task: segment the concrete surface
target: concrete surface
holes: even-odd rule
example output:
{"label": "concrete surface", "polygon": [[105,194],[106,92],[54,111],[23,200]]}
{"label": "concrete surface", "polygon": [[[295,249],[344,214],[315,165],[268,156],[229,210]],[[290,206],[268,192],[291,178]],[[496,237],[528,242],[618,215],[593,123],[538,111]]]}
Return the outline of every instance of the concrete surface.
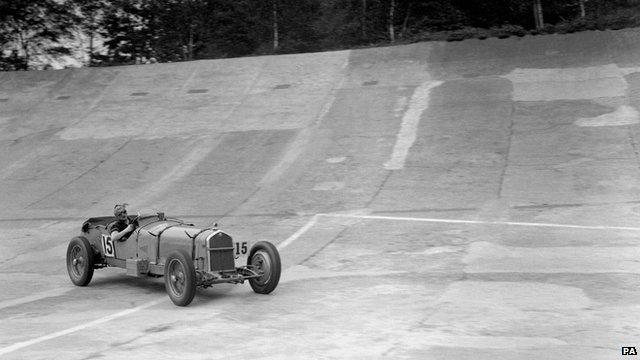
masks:
{"label": "concrete surface", "polygon": [[[438,42],[336,52],[123,67],[0,74],[0,348],[0,357],[8,359],[250,358],[281,359],[611,359],[620,357],[622,346],[640,346],[640,247],[636,244],[640,231],[640,29],[445,43]],[[176,308],[166,296],[162,279],[128,278],[121,269],[98,270],[88,288],[73,287],[66,273],[64,251],[85,217],[105,215],[119,202],[129,202],[131,210],[158,209],[204,226],[216,221],[238,241],[270,240],[279,246],[285,268],[280,286],[269,296],[255,295],[247,285],[222,285],[199,291],[190,307]]]}

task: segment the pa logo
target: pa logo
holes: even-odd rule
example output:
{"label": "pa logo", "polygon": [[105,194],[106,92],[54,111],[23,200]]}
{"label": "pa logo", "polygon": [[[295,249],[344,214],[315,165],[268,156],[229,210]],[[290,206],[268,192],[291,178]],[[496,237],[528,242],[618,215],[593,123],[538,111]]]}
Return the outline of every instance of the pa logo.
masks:
{"label": "pa logo", "polygon": [[622,350],[622,355],[638,355],[637,351],[635,347],[624,347],[623,345]]}

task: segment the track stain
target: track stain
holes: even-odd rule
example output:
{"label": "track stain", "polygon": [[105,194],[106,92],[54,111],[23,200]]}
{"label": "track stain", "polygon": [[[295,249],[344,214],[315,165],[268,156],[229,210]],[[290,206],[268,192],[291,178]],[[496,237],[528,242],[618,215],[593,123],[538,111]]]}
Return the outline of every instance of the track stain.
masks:
{"label": "track stain", "polygon": [[173,327],[169,325],[159,325],[157,326],[151,327],[144,330],[145,333],[158,333],[166,331],[171,329]]}

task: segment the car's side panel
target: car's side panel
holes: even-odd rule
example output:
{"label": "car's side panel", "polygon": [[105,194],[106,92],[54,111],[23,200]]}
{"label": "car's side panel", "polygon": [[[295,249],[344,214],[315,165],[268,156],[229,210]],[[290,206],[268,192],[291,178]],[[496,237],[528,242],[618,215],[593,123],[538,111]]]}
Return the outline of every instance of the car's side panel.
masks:
{"label": "car's side panel", "polygon": [[201,229],[192,226],[176,225],[166,228],[159,237],[159,244],[158,248],[159,252],[158,256],[159,260],[159,264],[164,264],[168,255],[177,250],[185,250],[189,256],[193,259],[193,246],[192,248],[193,241],[191,237],[199,232]]}
{"label": "car's side panel", "polygon": [[152,235],[150,232],[154,233],[150,229],[144,228],[139,231],[137,238],[138,254],[138,258],[146,260],[150,263],[155,263],[157,256],[157,244],[158,238],[156,235]]}
{"label": "car's side panel", "polygon": [[125,240],[113,242],[115,250],[115,258],[124,260],[129,259],[133,259],[137,258],[137,254],[138,250],[137,240],[138,230],[134,230]]}
{"label": "car's side panel", "polygon": [[137,258],[147,260],[151,264],[163,265],[166,258],[170,253],[178,249],[186,251],[191,257],[193,253],[193,242],[192,237],[201,232],[201,229],[195,227],[172,221],[158,222],[140,229],[136,235],[137,241]]}
{"label": "car's side panel", "polygon": [[[161,247],[163,241],[165,241],[171,232],[166,232],[175,227],[184,227],[181,223],[173,221],[163,221],[154,223],[140,230],[138,238],[138,256],[139,258],[148,260],[151,264],[162,264],[165,262],[160,262],[159,260],[158,252]],[[186,236],[183,231],[181,235],[184,239]]]}

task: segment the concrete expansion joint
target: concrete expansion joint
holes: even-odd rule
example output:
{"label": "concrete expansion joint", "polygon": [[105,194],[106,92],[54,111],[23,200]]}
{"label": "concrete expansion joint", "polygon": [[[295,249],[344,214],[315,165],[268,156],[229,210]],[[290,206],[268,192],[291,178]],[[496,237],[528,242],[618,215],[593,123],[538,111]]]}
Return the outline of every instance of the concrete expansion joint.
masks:
{"label": "concrete expansion joint", "polygon": [[509,124],[507,128],[508,133],[507,138],[507,145],[504,151],[502,167],[499,180],[499,184],[496,195],[498,199],[502,198],[502,194],[507,170],[509,163],[514,133],[514,116],[516,111],[515,104],[516,103],[512,103],[510,112],[509,117]]}
{"label": "concrete expansion joint", "polygon": [[383,179],[378,186],[375,192],[371,196],[370,198],[365,205],[365,208],[369,208],[374,202],[384,188],[387,183],[393,174],[395,170],[386,170],[387,173],[385,175]]}
{"label": "concrete expansion joint", "polygon": [[629,128],[628,131],[628,138],[631,145],[633,149],[638,167],[640,168],[640,151],[638,147],[638,144],[635,139],[631,128]]}

